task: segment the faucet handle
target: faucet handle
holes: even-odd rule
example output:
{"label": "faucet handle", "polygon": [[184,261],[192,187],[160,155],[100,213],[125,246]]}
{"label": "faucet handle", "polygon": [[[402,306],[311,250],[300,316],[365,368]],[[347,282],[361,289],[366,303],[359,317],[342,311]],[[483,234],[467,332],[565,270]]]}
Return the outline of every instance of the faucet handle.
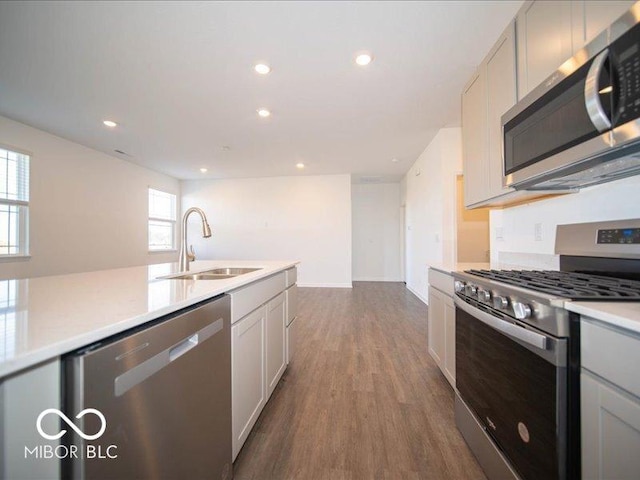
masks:
{"label": "faucet handle", "polygon": [[189,250],[187,253],[187,258],[188,256],[189,261],[193,261],[196,259],[195,252],[193,246],[194,245],[190,245]]}

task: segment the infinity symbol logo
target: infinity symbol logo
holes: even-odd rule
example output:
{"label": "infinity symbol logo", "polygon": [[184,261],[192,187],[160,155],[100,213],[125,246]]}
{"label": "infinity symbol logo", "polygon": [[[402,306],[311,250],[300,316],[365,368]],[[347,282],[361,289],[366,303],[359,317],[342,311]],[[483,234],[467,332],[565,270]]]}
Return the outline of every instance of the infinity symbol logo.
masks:
{"label": "infinity symbol logo", "polygon": [[88,435],[81,431],[64,413],[59,410],[54,408],[43,410],[37,419],[36,426],[38,431],[41,436],[49,440],[56,440],[63,436],[68,430],[63,430],[55,435],[50,435],[44,432],[41,424],[44,417],[51,413],[58,415],[63,421],[85,440],[94,440],[100,437],[106,429],[107,422],[103,414],[98,409],[88,408],[83,410],[77,414],[75,418],[78,419],[89,413],[95,414],[101,420],[101,427],[97,434],[92,435]]}

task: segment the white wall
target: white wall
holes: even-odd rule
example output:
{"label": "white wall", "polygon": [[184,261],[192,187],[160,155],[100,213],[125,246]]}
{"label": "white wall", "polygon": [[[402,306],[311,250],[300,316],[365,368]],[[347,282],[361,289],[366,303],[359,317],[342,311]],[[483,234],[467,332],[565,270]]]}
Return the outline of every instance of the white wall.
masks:
{"label": "white wall", "polygon": [[406,191],[404,201],[406,212],[406,277],[407,287],[426,303],[428,296],[428,283],[427,272],[429,265],[444,262],[454,262],[456,255],[456,191],[455,187],[456,175],[461,169],[461,129],[457,128],[442,128],[404,177],[402,189]]}
{"label": "white wall", "polygon": [[[491,229],[491,261],[505,261],[503,253],[510,252],[533,254],[533,258],[540,254],[549,255],[554,254],[556,225],[562,224],[624,219],[640,217],[640,175],[626,179],[583,189],[579,193],[561,196],[499,210],[493,210],[490,215]],[[539,223],[542,229],[542,241],[535,241],[535,227]],[[497,240],[496,235],[501,232],[503,240]]]}
{"label": "white wall", "polygon": [[209,239],[201,239],[199,221],[195,215],[189,223],[189,240],[194,245],[198,259],[299,260],[298,284],[302,286],[318,286],[351,287],[351,181],[349,175],[326,175],[195,181],[182,181],[183,211],[192,206],[198,206],[204,210],[208,218],[213,234]]}
{"label": "white wall", "polygon": [[352,197],[353,281],[402,281],[400,263],[400,227],[401,223],[400,214],[400,183],[388,183],[384,184],[352,184]]}
{"label": "white wall", "polygon": [[110,156],[0,116],[0,144],[31,153],[29,226],[30,232],[30,259],[15,261],[0,260],[0,278],[22,278],[175,261],[178,254],[149,254],[147,246],[148,212],[148,186],[180,195],[179,181],[175,179]]}

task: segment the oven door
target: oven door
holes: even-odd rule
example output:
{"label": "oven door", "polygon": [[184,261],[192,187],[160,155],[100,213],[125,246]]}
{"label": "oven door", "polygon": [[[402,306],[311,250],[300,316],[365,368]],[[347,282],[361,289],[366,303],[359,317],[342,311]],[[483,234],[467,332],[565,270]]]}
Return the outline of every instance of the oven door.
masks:
{"label": "oven door", "polygon": [[456,296],[456,386],[461,396],[523,479],[551,479],[566,478],[567,422],[567,340],[549,336],[505,316],[501,318],[491,313],[488,307],[470,304]]}

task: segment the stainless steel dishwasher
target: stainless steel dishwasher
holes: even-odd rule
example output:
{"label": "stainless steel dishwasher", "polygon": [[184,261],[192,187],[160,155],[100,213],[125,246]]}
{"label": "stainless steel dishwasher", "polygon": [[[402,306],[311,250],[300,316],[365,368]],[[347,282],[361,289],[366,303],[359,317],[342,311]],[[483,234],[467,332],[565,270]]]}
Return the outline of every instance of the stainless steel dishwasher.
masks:
{"label": "stainless steel dishwasher", "polygon": [[230,298],[225,295],[175,313],[118,336],[90,346],[64,358],[65,380],[65,413],[70,422],[61,417],[61,427],[69,432],[61,438],[69,453],[62,464],[62,478],[85,479],[224,479],[232,478],[231,375]]}

